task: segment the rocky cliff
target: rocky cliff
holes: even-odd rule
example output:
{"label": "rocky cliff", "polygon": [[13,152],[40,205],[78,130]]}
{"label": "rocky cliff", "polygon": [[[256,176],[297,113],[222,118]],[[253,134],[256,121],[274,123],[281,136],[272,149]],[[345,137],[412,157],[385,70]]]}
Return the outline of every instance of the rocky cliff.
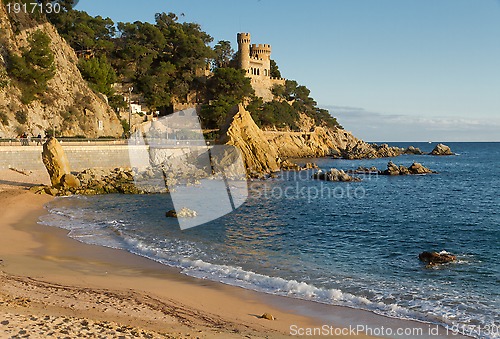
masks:
{"label": "rocky cliff", "polygon": [[[74,51],[57,32],[53,26],[41,19],[35,20],[27,14],[8,14],[3,1],[0,5],[0,137],[14,137],[24,132],[34,135],[55,128],[63,136],[83,135],[88,137],[111,136],[121,136],[123,131],[119,119],[103,99],[90,89],[77,68],[77,57]],[[53,53],[56,70],[55,76],[48,82],[48,88],[41,99],[33,101],[29,104],[22,104],[21,99],[21,91],[8,76],[7,67],[9,60],[9,54],[21,54],[22,49],[27,47],[30,35],[37,30],[44,32],[51,40],[50,47]]]}
{"label": "rocky cliff", "polygon": [[244,109],[243,105],[240,104],[236,112],[228,122],[222,132],[220,142],[226,144],[234,146],[241,150],[247,170],[251,175],[255,174],[276,172],[280,170],[278,155],[275,146],[269,143],[263,131],[256,125],[249,112]]}
{"label": "rocky cliff", "polygon": [[330,156],[348,159],[377,158],[398,156],[405,153],[422,154],[419,150],[412,147],[405,149],[383,145],[370,144],[354,136],[349,132],[342,129],[332,129],[321,127],[316,127],[310,132],[263,131],[255,124],[250,113],[240,104],[237,111],[227,124],[226,128],[222,132],[220,142],[238,147],[242,152],[249,174],[276,172],[287,164],[286,159],[291,158],[321,157]]}

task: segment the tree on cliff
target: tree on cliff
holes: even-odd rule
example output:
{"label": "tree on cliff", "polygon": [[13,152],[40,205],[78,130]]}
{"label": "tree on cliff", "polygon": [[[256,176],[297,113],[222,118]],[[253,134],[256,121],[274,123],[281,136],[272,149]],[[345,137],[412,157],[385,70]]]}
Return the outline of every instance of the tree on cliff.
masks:
{"label": "tree on cliff", "polygon": [[234,51],[231,46],[230,42],[225,40],[221,40],[214,46],[214,50],[215,56],[213,62],[213,67],[215,68],[219,68],[228,67],[235,52]]}
{"label": "tree on cliff", "polygon": [[277,64],[275,60],[271,59],[270,62],[270,76],[274,78],[282,78],[281,73]]}
{"label": "tree on cliff", "polygon": [[100,16],[93,17],[83,11],[71,10],[71,4],[67,0],[65,5],[69,8],[59,13],[53,13],[47,17],[57,29],[60,34],[70,45],[76,51],[91,51],[95,53],[104,53],[108,56],[113,51],[114,47],[113,39],[116,33],[114,22],[109,18],[103,18]]}
{"label": "tree on cliff", "polygon": [[50,48],[50,39],[46,34],[37,29],[29,38],[29,47],[23,50],[22,55],[10,54],[7,70],[11,77],[22,91],[22,99],[23,103],[29,103],[34,100],[41,97],[47,90],[47,82],[54,77],[55,73],[54,56]]}
{"label": "tree on cliff", "polygon": [[88,81],[89,85],[93,90],[104,94],[110,97],[114,92],[111,85],[116,82],[117,78],[116,74],[113,68],[104,55],[98,58],[84,59],[79,60],[78,67],[84,79]]}
{"label": "tree on cliff", "polygon": [[251,85],[250,80],[245,74],[244,70],[239,70],[232,68],[216,68],[213,75],[209,80],[207,84],[209,103],[202,107],[202,122],[205,128],[221,128],[225,122],[228,114],[234,106],[240,103],[246,98],[254,96],[254,91]]}

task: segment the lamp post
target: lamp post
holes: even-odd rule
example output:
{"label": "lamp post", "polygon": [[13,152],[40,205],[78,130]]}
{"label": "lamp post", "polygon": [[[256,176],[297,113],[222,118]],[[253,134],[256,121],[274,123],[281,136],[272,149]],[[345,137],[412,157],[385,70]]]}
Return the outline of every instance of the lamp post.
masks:
{"label": "lamp post", "polygon": [[128,89],[129,93],[129,117],[128,121],[129,127],[129,137],[131,134],[132,129],[131,122],[132,109],[131,104],[131,94],[133,90],[133,87],[129,87]]}

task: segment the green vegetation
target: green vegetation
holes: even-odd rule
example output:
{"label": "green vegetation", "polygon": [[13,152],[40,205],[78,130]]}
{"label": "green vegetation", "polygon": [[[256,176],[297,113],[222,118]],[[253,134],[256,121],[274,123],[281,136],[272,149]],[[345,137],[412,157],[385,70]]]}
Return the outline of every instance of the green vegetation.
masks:
{"label": "green vegetation", "polygon": [[1,71],[0,69],[0,89],[2,89],[6,87],[10,84],[10,80],[6,71],[2,69]]}
{"label": "green vegetation", "polygon": [[78,67],[83,77],[89,84],[89,85],[94,91],[102,93],[110,97],[114,92],[112,86],[117,80],[117,76],[115,71],[111,65],[107,60],[106,56],[102,56],[98,58],[84,59],[80,59],[79,62]]}
{"label": "green vegetation", "polygon": [[207,95],[210,103],[203,106],[201,119],[206,128],[221,128],[225,122],[228,114],[234,106],[241,102],[246,98],[254,96],[254,91],[251,85],[249,78],[245,77],[245,71],[231,68],[216,68],[212,77],[208,79],[207,86]]}
{"label": "green vegetation", "polygon": [[274,78],[282,78],[281,73],[277,64],[275,60],[271,59],[270,62],[270,76]]}
{"label": "green vegetation", "polygon": [[[134,95],[141,97],[143,105],[150,111],[160,111],[160,116],[172,112],[173,103],[202,103],[201,118],[203,128],[218,130],[226,121],[229,113],[236,104],[245,102],[254,119],[260,126],[294,130],[299,128],[301,113],[314,119],[316,125],[342,128],[326,110],[318,108],[308,89],[294,81],[287,81],[285,86],[276,86],[273,90],[275,97],[273,101],[264,103],[261,99],[256,97],[250,82],[243,71],[236,69],[237,57],[229,41],[223,39],[210,47],[213,38],[201,29],[197,23],[181,22],[174,13],[160,13],[156,14],[154,23],[136,21],[132,23],[114,23],[110,18],[93,17],[84,12],[73,10],[70,5],[73,0],[61,0],[64,10],[61,14],[47,16],[78,54],[80,71],[93,90],[107,95],[111,106],[115,108],[124,108],[125,103],[121,95],[115,95],[112,85],[116,82],[124,84],[123,88],[134,87]],[[271,59],[271,76],[277,78],[282,76],[277,63]],[[129,129],[128,123],[122,122],[124,129]],[[207,76],[207,70],[211,70],[212,74]]]}
{"label": "green vegetation", "polygon": [[330,115],[328,111],[317,107],[317,103],[310,96],[310,91],[307,87],[298,85],[297,81],[291,80],[286,80],[285,85],[278,85],[273,88],[272,91],[276,98],[274,101],[263,103],[261,99],[254,99],[247,108],[251,113],[253,118],[260,127],[269,127],[297,129],[301,113],[302,113],[313,119],[316,126],[324,126],[332,128],[343,128],[338,123],[336,119]]}
{"label": "green vegetation", "polygon": [[24,111],[18,111],[15,113],[15,117],[19,124],[23,125],[27,123],[28,119],[28,116],[26,112]]}
{"label": "green vegetation", "polygon": [[4,112],[0,112],[0,123],[5,126],[9,126],[9,120],[7,114]]}
{"label": "green vegetation", "polygon": [[122,127],[124,132],[124,135],[128,135],[130,131],[130,126],[127,120],[126,119],[122,119],[121,122]]}
{"label": "green vegetation", "polygon": [[215,68],[219,68],[228,67],[235,53],[231,46],[231,45],[230,41],[222,40],[217,43],[214,47],[214,52],[215,54],[213,62],[213,67]]}
{"label": "green vegetation", "polygon": [[9,75],[15,82],[17,86],[22,92],[22,102],[26,104],[36,99],[39,99],[47,89],[47,82],[55,76],[54,56],[50,48],[50,39],[46,34],[38,30],[29,37],[29,48],[23,50],[22,56],[14,54],[9,54],[8,66],[7,70]]}

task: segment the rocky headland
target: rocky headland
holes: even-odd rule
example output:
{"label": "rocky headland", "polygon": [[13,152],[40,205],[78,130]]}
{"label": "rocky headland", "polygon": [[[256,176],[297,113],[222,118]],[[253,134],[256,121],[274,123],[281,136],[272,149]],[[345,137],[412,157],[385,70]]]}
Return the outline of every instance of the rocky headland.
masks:
{"label": "rocky headland", "polygon": [[442,144],[438,144],[429,154],[429,155],[444,156],[454,155],[449,146]]}
{"label": "rocky headland", "polygon": [[256,125],[249,112],[240,104],[232,117],[227,123],[221,134],[220,143],[234,146],[241,150],[249,176],[261,177],[283,169],[288,170],[301,170],[300,166],[292,164],[287,159],[331,156],[336,158],[355,159],[394,157],[405,154],[420,155],[424,154],[421,150],[412,146],[407,148],[391,147],[386,144],[379,145],[375,144],[370,144],[353,136],[350,132],[337,128],[315,127],[308,132],[263,131]]}

